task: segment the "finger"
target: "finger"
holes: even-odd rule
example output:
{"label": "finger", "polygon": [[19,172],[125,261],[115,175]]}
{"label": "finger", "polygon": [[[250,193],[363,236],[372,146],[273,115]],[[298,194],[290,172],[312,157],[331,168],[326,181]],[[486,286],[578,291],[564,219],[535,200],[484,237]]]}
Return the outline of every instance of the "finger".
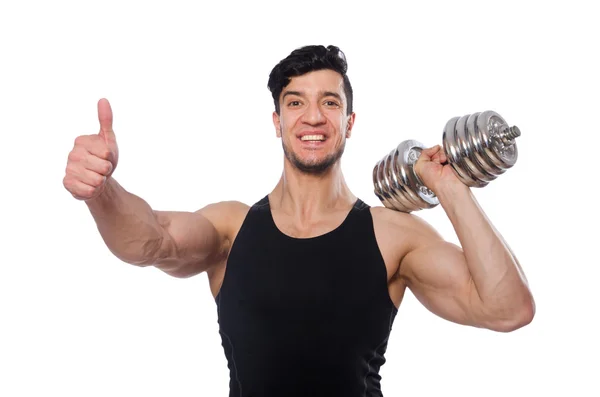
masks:
{"label": "finger", "polygon": [[83,183],[90,186],[94,187],[98,187],[102,185],[106,179],[105,176],[93,171],[87,169],[81,164],[69,163],[66,170],[66,174],[69,178]]}
{"label": "finger", "polygon": [[85,148],[90,154],[104,160],[112,161],[112,155],[111,151],[109,147],[105,142],[101,141],[97,141],[90,144],[85,147]]}
{"label": "finger", "polygon": [[447,163],[448,159],[446,155],[445,151],[441,150],[440,155],[440,162],[443,164]]}
{"label": "finger", "polygon": [[83,200],[91,198],[98,189],[94,187],[77,180],[66,180],[64,183],[68,190],[76,199]]}
{"label": "finger", "polygon": [[112,110],[110,104],[107,99],[103,98],[98,101],[98,117],[100,125],[100,130],[99,135],[103,137],[107,143],[116,139],[113,129],[113,117]]}
{"label": "finger", "polygon": [[437,146],[433,146],[435,147],[425,148],[423,149],[421,153],[422,153],[422,157],[425,159],[430,160],[437,152],[438,151]]}
{"label": "finger", "polygon": [[445,160],[445,153],[441,145],[436,145],[435,148],[435,154],[434,154],[437,158],[439,160],[442,162],[446,161]]}
{"label": "finger", "polygon": [[113,171],[113,166],[111,162],[105,159],[96,156],[91,153],[85,157],[83,165],[87,170],[97,173],[103,176],[109,175]]}
{"label": "finger", "polygon": [[435,151],[432,156],[432,160],[439,162],[443,162],[444,152],[440,146],[436,146],[435,149]]}
{"label": "finger", "polygon": [[109,161],[114,162],[114,154],[111,148],[111,145],[106,142],[104,138],[99,135],[90,135],[88,136],[81,136],[76,139],[74,152],[81,158],[88,156],[88,153],[105,160]]}

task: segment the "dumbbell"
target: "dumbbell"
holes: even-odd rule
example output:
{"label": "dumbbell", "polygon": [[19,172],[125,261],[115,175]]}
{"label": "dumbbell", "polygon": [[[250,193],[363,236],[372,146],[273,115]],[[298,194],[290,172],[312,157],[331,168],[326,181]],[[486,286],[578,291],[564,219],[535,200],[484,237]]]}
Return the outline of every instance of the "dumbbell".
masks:
{"label": "dumbbell", "polygon": [[[489,111],[451,118],[445,125],[442,138],[444,152],[456,176],[469,187],[484,187],[515,164],[519,155],[515,139],[522,134],[517,126],[509,126],[497,112]],[[432,208],[438,205],[439,201],[435,194],[424,185],[414,170],[414,165],[425,147],[421,142],[414,140],[405,140],[379,161],[373,169],[373,181],[375,194],[385,207],[402,212],[409,212]]]}

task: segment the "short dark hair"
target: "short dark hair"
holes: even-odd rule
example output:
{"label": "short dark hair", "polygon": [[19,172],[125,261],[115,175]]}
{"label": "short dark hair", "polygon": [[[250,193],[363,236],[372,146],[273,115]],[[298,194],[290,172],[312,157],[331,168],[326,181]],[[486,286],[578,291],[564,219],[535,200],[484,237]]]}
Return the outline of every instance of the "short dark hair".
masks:
{"label": "short dark hair", "polygon": [[345,55],[338,47],[331,45],[326,47],[321,45],[309,45],[297,49],[293,51],[273,68],[269,76],[268,87],[272,94],[277,114],[280,114],[279,97],[284,88],[288,85],[292,77],[300,76],[313,71],[328,69],[338,72],[343,78],[344,91],[347,101],[347,115],[352,114],[353,104],[353,93],[351,84],[347,75],[347,63]]}

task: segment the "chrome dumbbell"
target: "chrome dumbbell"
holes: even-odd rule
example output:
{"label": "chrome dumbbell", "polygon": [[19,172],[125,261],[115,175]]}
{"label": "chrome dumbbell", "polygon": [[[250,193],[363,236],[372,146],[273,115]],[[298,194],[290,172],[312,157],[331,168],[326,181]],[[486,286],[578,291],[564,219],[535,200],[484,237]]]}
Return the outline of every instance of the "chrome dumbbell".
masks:
{"label": "chrome dumbbell", "polygon": [[[487,111],[450,119],[443,130],[443,147],[449,163],[457,176],[462,182],[471,187],[483,187],[513,166],[517,162],[518,152],[515,139],[522,134],[516,126],[509,126],[497,112]],[[374,192],[385,207],[404,212],[410,212],[435,207],[440,203],[434,193],[424,185],[415,172],[413,167],[425,146],[417,140],[407,140],[402,142],[374,166],[373,173]]]}

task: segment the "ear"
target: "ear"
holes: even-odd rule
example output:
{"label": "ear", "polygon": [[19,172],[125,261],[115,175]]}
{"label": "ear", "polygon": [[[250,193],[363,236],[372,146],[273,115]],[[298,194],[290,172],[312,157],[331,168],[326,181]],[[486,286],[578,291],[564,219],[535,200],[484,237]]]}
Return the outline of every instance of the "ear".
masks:
{"label": "ear", "polygon": [[346,132],[345,134],[347,140],[349,137],[350,139],[352,130],[355,120],[355,114],[354,112],[349,116],[348,116]]}
{"label": "ear", "polygon": [[273,120],[273,123],[276,130],[276,136],[279,138],[281,138],[281,129],[280,116],[276,113],[278,112],[274,111],[272,116]]}

